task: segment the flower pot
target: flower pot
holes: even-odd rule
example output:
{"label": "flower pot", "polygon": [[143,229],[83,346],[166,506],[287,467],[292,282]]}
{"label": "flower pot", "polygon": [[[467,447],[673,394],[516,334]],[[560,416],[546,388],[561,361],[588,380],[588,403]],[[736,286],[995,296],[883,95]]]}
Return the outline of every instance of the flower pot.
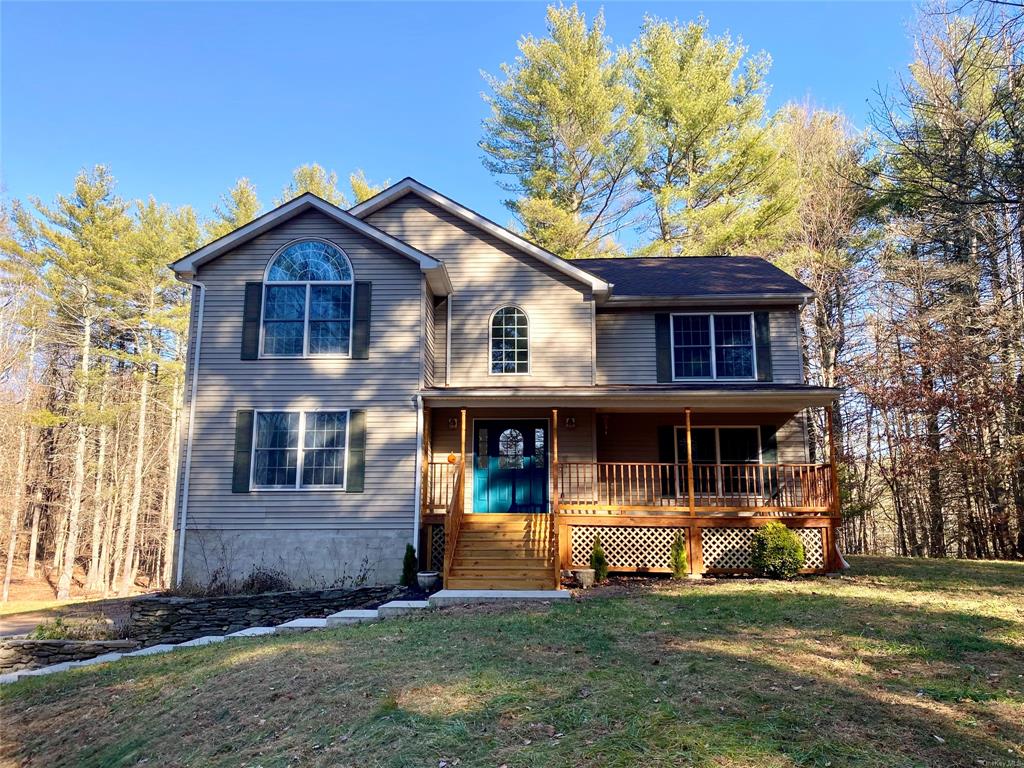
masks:
{"label": "flower pot", "polygon": [[595,570],[590,568],[584,569],[574,569],[573,572],[574,578],[581,588],[588,588],[593,586],[595,582]]}
{"label": "flower pot", "polygon": [[427,592],[433,591],[437,586],[439,582],[439,573],[435,571],[429,571],[425,572],[417,572],[417,581],[420,588]]}

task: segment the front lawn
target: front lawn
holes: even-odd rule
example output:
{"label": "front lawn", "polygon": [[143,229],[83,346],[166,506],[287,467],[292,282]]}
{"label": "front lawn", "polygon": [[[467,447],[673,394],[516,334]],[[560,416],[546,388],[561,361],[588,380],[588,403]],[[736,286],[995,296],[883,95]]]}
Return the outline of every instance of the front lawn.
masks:
{"label": "front lawn", "polygon": [[829,766],[1024,766],[1024,564],[921,561],[855,557],[852,577],[777,583],[743,580],[676,584],[661,581],[645,592],[516,610],[476,607],[312,634],[240,641],[38,678],[0,688],[0,762],[31,766],[303,766],[542,767]]}

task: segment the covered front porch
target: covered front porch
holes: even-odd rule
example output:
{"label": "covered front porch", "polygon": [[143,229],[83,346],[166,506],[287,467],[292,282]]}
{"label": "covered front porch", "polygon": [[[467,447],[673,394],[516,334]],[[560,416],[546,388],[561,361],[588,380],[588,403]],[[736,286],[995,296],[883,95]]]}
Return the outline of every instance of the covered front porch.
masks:
{"label": "covered front porch", "polygon": [[[517,515],[534,521],[523,528],[531,575],[557,589],[562,569],[587,566],[595,537],[600,538],[612,571],[669,572],[669,550],[678,533],[685,538],[691,575],[749,571],[749,540],[754,528],[774,519],[796,530],[804,542],[808,572],[824,572],[839,567],[833,533],[839,521],[835,463],[813,461],[807,433],[808,408],[823,408],[831,453],[831,389],[808,396],[721,398],[668,398],[655,402],[589,397],[586,404],[564,397],[547,408],[523,396],[501,400],[470,398],[456,406],[446,397],[428,400],[425,410],[420,549],[422,565],[442,571],[446,581],[460,569],[485,562],[458,537],[468,518],[477,540],[482,526],[513,540],[519,535],[509,522]],[[494,552],[491,567],[514,560],[519,551]]]}

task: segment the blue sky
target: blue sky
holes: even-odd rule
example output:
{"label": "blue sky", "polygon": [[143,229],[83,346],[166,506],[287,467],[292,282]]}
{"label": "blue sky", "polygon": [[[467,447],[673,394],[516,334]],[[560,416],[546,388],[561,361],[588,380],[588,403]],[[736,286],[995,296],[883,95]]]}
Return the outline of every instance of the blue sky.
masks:
{"label": "blue sky", "polygon": [[[373,181],[413,176],[504,224],[511,219],[501,203],[504,194],[481,164],[477,143],[486,109],[480,70],[494,71],[514,57],[519,36],[544,33],[544,3],[69,3],[22,3],[0,2],[0,154],[0,179],[5,197],[50,199],[68,189],[77,170],[100,162],[111,167],[124,197],[153,196],[172,205],[192,204],[203,217],[240,175],[252,178],[268,208],[296,165],[315,161],[344,175],[360,166]],[[617,45],[628,45],[646,13],[684,20],[704,14],[716,34],[726,31],[772,56],[772,108],[794,99],[845,111],[857,125],[866,126],[875,90],[892,84],[913,54],[908,30],[915,11],[910,3],[627,3],[604,4],[608,33]],[[589,18],[601,4],[582,3]]]}

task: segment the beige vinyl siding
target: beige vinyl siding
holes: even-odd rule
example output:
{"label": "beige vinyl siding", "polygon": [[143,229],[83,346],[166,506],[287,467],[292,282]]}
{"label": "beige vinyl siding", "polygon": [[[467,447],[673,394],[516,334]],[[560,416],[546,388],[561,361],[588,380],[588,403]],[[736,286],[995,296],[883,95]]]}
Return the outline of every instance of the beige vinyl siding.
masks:
{"label": "beige vinyl siding", "polygon": [[808,463],[809,459],[807,449],[804,422],[805,416],[804,412],[800,412],[780,426],[776,434],[779,463]]}
{"label": "beige vinyl siding", "polygon": [[422,352],[423,361],[423,385],[429,387],[434,386],[434,363],[436,352],[436,341],[433,304],[434,300],[433,294],[424,280],[423,285],[423,297],[421,319],[424,340]]}
{"label": "beige vinyl siding", "polygon": [[[589,288],[411,193],[369,216],[367,221],[445,263],[453,286],[451,333],[451,386],[546,385],[589,386],[593,380],[592,325]],[[494,311],[511,303],[520,307],[528,314],[530,326],[530,373],[525,375],[490,375],[489,320]]]}
{"label": "beige vinyl siding", "polygon": [[[381,529],[409,527],[413,514],[416,419],[412,397],[420,383],[422,278],[417,265],[315,211],[302,214],[199,269],[197,279],[206,283],[207,291],[196,409],[188,524],[189,529],[352,528]],[[283,244],[306,235],[328,239],[344,250],[351,260],[356,280],[372,282],[371,337],[369,360],[310,358],[239,360],[245,282],[262,280],[267,262]],[[331,490],[231,492],[236,409],[304,409],[339,410],[352,408],[366,409],[366,451],[365,492],[352,494]]]}
{"label": "beige vinyl siding", "polygon": [[447,364],[448,344],[447,332],[448,324],[448,300],[447,298],[433,306],[434,343],[433,386],[442,386],[446,384],[447,373],[446,368]]}
{"label": "beige vinyl siding", "polygon": [[596,317],[597,339],[597,385],[657,382],[655,344],[655,325],[654,314],[649,312],[598,313]]}
{"label": "beige vinyl siding", "polygon": [[[599,310],[597,316],[597,384],[638,384],[657,383],[655,325],[656,311],[648,310],[605,312]],[[802,384],[802,361],[798,323],[798,314],[796,310],[781,309],[769,311],[770,319],[773,383]],[[685,312],[712,313],[717,310],[680,308],[676,310],[658,310],[662,312]],[[733,308],[716,311],[730,312],[743,311]]]}
{"label": "beige vinyl siding", "polygon": [[795,384],[803,383],[803,369],[799,322],[799,311],[795,310],[771,312],[771,343],[773,367],[773,380],[780,383]]}

